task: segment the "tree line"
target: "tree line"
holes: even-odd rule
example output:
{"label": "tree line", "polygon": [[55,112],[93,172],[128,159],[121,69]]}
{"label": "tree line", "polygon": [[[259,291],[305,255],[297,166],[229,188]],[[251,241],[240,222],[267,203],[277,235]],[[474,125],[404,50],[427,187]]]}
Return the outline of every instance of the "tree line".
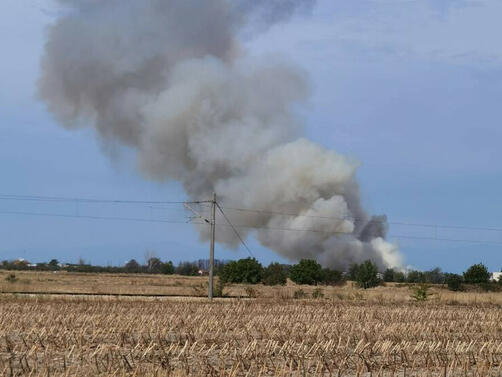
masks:
{"label": "tree line", "polygon": [[[265,267],[254,258],[246,258],[233,261],[215,260],[215,274],[223,284],[234,283],[274,285],[285,285],[288,278],[296,284],[317,285],[335,285],[342,284],[347,280],[354,281],[360,287],[365,289],[388,283],[421,284],[438,284],[447,285],[448,289],[455,291],[462,291],[466,285],[476,285],[485,290],[499,290],[502,286],[502,279],[496,282],[490,280],[491,276],[486,266],[480,263],[472,265],[462,274],[445,273],[439,267],[428,271],[409,270],[405,272],[395,269],[387,269],[381,274],[376,264],[369,260],[359,264],[353,264],[347,272],[322,267],[317,261],[309,259],[302,259],[295,265],[272,263]],[[142,273],[192,276],[196,276],[207,272],[208,260],[201,260],[194,262],[184,261],[175,266],[172,261],[162,262],[158,257],[149,257],[143,265],[132,259],[122,266],[102,266],[86,264],[81,261],[77,264],[63,264],[55,259],[45,263],[32,264],[24,260],[8,261],[4,260],[0,264],[0,269],[16,270],[56,271],[63,270],[69,272],[98,273]]]}

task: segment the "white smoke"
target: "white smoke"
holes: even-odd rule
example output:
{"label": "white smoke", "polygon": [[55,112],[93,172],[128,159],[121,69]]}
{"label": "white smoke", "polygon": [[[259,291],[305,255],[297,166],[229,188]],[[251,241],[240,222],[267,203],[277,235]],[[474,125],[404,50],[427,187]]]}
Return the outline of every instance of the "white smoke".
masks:
{"label": "white smoke", "polygon": [[[385,241],[386,218],[370,218],[362,208],[355,176],[357,164],[334,152],[301,138],[302,126],[292,109],[307,98],[309,90],[306,74],[299,69],[276,58],[249,59],[240,43],[241,39],[276,22],[281,22],[295,12],[312,7],[313,1],[275,0],[262,1],[242,0],[59,0],[69,8],[50,29],[42,65],[39,93],[51,111],[66,128],[93,126],[104,141],[127,145],[136,151],[139,170],[149,178],[157,180],[173,179],[182,182],[189,197],[193,199],[209,198],[214,190],[222,207],[236,207],[267,210],[258,212],[228,210],[228,215],[244,237],[253,231],[262,244],[291,259],[314,258],[329,267],[345,268],[352,263],[370,258],[381,267],[402,265],[397,248]],[[233,247],[239,243],[231,229],[220,226],[217,233],[217,241]],[[207,237],[207,226],[199,228],[202,239]]]}

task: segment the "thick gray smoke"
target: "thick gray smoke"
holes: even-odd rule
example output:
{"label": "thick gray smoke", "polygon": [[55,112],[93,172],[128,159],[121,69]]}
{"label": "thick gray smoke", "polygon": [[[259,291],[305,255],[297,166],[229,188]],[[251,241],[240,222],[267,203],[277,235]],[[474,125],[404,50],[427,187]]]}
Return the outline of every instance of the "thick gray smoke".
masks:
{"label": "thick gray smoke", "polygon": [[[381,266],[399,266],[401,262],[398,249],[385,241],[385,219],[371,219],[362,208],[355,176],[357,165],[333,151],[301,138],[302,126],[292,109],[310,94],[306,74],[299,69],[276,58],[250,59],[239,40],[276,22],[282,22],[295,12],[309,9],[314,1],[272,0],[262,1],[238,0],[60,0],[68,9],[50,29],[42,64],[39,93],[51,111],[66,128],[93,126],[104,141],[126,145],[136,151],[139,170],[147,177],[156,180],[174,179],[181,182],[191,199],[209,198],[216,191],[221,206],[260,209],[270,212],[226,211],[234,224],[248,226],[239,229],[244,237],[253,231],[262,244],[291,259],[314,258],[327,266],[340,268],[370,258]],[[239,243],[230,228],[222,226],[217,231],[217,241],[232,247]],[[207,238],[207,226],[199,228],[202,239]]]}

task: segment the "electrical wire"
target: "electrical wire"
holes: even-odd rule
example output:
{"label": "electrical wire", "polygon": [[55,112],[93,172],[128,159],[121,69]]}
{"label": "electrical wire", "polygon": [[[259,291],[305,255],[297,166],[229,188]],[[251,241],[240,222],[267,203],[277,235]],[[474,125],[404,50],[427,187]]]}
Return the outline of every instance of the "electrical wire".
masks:
{"label": "electrical wire", "polygon": [[[252,258],[256,259],[250,249],[244,241],[233,225],[225,214],[221,207],[220,206],[217,202],[213,203],[216,205],[225,219],[239,239],[242,244],[246,249]],[[217,225],[216,222],[215,225]]]}

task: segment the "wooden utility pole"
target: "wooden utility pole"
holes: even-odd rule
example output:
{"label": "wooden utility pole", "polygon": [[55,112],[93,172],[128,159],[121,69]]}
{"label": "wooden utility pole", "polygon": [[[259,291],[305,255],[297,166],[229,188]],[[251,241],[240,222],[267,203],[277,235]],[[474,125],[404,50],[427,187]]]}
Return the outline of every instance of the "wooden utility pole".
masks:
{"label": "wooden utility pole", "polygon": [[209,276],[208,293],[208,297],[211,301],[213,298],[213,288],[214,266],[214,255],[215,235],[215,231],[216,221],[215,217],[216,211],[216,195],[214,192],[211,208],[211,219],[210,223],[211,227],[210,254],[209,263]]}

